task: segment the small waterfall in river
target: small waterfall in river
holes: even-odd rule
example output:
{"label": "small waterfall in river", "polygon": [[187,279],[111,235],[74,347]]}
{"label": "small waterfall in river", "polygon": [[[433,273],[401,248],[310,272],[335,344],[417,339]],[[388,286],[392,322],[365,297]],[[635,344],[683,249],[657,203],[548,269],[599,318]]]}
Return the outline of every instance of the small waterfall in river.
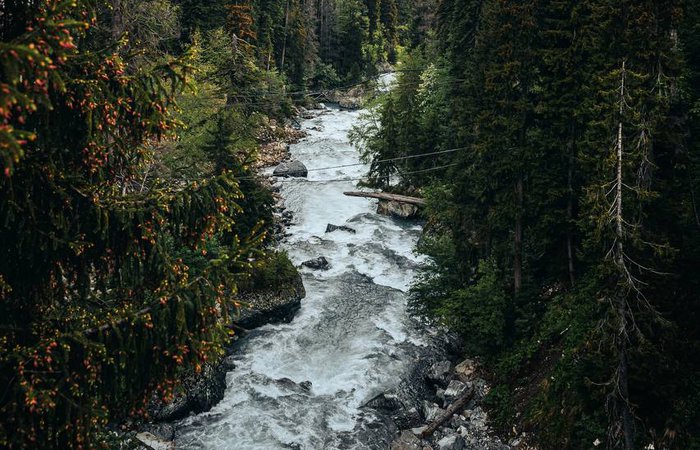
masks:
{"label": "small waterfall in river", "polygon": [[[280,181],[286,208],[294,214],[294,223],[289,229],[290,236],[281,245],[295,264],[320,256],[326,257],[332,266],[326,271],[301,270],[307,295],[298,314],[291,323],[265,326],[256,330],[240,344],[236,354],[236,368],[227,375],[227,391],[224,399],[209,412],[185,419],[178,426],[177,448],[236,449],[328,449],[387,448],[387,444],[373,443],[372,429],[379,433],[384,424],[370,412],[359,408],[370,398],[397,385],[410,371],[418,348],[425,346],[424,338],[407,313],[405,293],[421,261],[412,251],[421,232],[420,224],[397,221],[376,214],[376,201],[343,196],[343,191],[357,190],[357,181],[336,181],[340,179],[357,180],[367,173],[368,167],[363,165],[327,170],[313,169],[359,163],[358,151],[348,142],[348,132],[360,117],[360,112],[326,108],[317,117],[301,123],[310,136],[291,148],[292,158],[303,162],[310,170],[308,179],[287,179]],[[357,232],[339,231],[324,233],[328,223],[348,226]]]}

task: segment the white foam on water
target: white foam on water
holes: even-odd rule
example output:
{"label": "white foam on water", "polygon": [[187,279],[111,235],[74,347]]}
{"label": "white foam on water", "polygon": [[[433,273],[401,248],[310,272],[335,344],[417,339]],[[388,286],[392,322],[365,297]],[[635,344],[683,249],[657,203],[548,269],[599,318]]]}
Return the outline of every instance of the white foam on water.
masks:
{"label": "white foam on water", "polygon": [[[289,239],[280,246],[297,266],[307,259],[325,256],[332,266],[328,271],[302,270],[307,295],[292,323],[264,326],[245,339],[236,355],[236,368],[228,374],[225,398],[209,412],[187,418],[179,423],[177,448],[234,449],[337,448],[339,434],[352,432],[359,419],[361,406],[368,398],[399,383],[412,365],[403,347],[408,343],[422,346],[422,340],[413,327],[406,311],[406,291],[423,259],[412,252],[421,230],[420,224],[399,222],[376,214],[376,200],[343,196],[343,191],[358,190],[356,181],[330,182],[325,180],[362,178],[369,171],[366,165],[309,172],[309,178],[281,181],[281,191],[287,207],[294,215]],[[347,134],[361,113],[328,109],[316,118],[304,121],[302,125],[310,136],[291,147],[292,156],[311,169],[360,163],[357,150],[349,143]],[[328,223],[352,227],[357,233],[342,231],[325,233]],[[344,448],[354,448],[345,435]],[[311,381],[311,388],[307,390],[299,383]]]}

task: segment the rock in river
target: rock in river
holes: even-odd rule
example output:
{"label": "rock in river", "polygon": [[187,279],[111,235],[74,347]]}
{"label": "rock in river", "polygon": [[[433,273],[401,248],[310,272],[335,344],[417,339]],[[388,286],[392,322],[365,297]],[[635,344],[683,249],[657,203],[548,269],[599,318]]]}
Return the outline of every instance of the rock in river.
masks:
{"label": "rock in river", "polygon": [[245,329],[253,329],[268,323],[287,322],[292,319],[301,306],[301,299],[305,297],[305,292],[301,276],[297,275],[294,282],[268,290],[245,293],[241,293],[240,300],[244,306],[240,311],[236,324]]}
{"label": "rock in river", "polygon": [[328,261],[325,257],[321,256],[320,257],[310,260],[301,263],[302,266],[312,269],[317,270],[328,270],[330,266]]}
{"label": "rock in river", "polygon": [[306,166],[302,163],[295,160],[291,160],[293,161],[283,162],[276,167],[273,173],[274,176],[281,177],[307,177],[308,173]]}
{"label": "rock in river", "polygon": [[325,231],[326,233],[330,233],[336,231],[343,231],[355,234],[356,230],[352,228],[345,226],[340,226],[331,224],[327,224],[327,227]]}
{"label": "rock in river", "polygon": [[386,200],[380,200],[378,205],[377,212],[379,214],[405,219],[415,218],[418,214],[419,211],[418,206],[411,204],[396,201]]}

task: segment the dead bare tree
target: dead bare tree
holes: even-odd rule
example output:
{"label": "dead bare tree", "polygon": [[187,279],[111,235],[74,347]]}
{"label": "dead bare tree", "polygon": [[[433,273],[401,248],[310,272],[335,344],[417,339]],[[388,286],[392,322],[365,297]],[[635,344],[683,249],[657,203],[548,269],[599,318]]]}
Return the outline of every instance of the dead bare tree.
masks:
{"label": "dead bare tree", "polygon": [[612,410],[617,412],[619,416],[619,423],[614,421],[610,431],[612,440],[621,431],[623,435],[625,450],[634,450],[634,421],[629,396],[629,376],[628,357],[630,337],[630,325],[633,321],[633,315],[628,300],[628,295],[633,291],[640,293],[637,282],[628,267],[624,243],[626,234],[625,230],[626,222],[623,215],[624,211],[623,198],[625,183],[623,176],[624,172],[624,122],[626,103],[626,79],[627,75],[626,62],[623,60],[620,75],[618,122],[615,147],[616,161],[615,179],[609,192],[614,192],[614,199],[609,210],[610,218],[615,224],[615,237],[613,245],[608,254],[612,259],[620,275],[620,279],[612,296],[611,302],[616,316],[617,323],[614,341],[618,360],[613,382],[613,390],[609,399],[613,406]]}

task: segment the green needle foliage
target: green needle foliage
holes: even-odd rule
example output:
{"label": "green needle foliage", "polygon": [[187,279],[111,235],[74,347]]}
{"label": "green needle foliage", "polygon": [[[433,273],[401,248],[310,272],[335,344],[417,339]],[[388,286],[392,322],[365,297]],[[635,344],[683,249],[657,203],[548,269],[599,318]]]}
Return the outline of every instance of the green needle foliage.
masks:
{"label": "green needle foliage", "polygon": [[[596,439],[614,448],[700,448],[697,388],[700,298],[694,268],[700,266],[700,229],[697,212],[698,166],[698,1],[558,1],[442,0],[434,27],[414,44],[403,64],[396,87],[354,133],[372,164],[373,183],[385,188],[423,192],[427,200],[428,231],[420,249],[433,258],[414,288],[413,308],[462,333],[469,353],[482,356],[494,370],[492,406],[503,426],[535,431],[541,448],[566,449],[592,448]],[[380,161],[451,148],[465,149],[433,158]],[[419,176],[401,176],[402,172],[454,163],[454,168]]]}
{"label": "green needle foliage", "polygon": [[99,28],[101,9],[89,1],[6,3],[3,8],[3,39],[0,49],[2,134],[0,138],[3,175],[0,181],[0,249],[0,382],[3,386],[0,398],[0,446],[7,448],[89,448],[98,446],[105,423],[138,412],[153,390],[169,396],[175,379],[217,357],[226,334],[222,324],[236,289],[235,276],[248,268],[262,237],[253,226],[239,237],[238,221],[242,193],[232,171],[222,165],[204,179],[172,185],[157,178],[145,186],[143,168],[152,156],[153,143],[168,136],[177,124],[170,113],[174,98],[187,83],[191,68],[184,58],[166,61],[147,71],[131,67],[109,40],[102,42],[91,30]]}
{"label": "green needle foliage", "polygon": [[327,89],[361,80],[398,55],[401,45],[398,1],[225,0],[7,0],[0,3],[0,355],[0,448],[91,448],[108,446],[104,426],[145,414],[144,404],[156,394],[166,401],[178,388],[178,381],[216,360],[229,336],[225,326],[238,306],[238,285],[249,290],[273,289],[296,280],[296,270],[286,256],[264,251],[273,222],[273,194],[254,175],[258,148],[289,131],[281,126],[311,89]]}

